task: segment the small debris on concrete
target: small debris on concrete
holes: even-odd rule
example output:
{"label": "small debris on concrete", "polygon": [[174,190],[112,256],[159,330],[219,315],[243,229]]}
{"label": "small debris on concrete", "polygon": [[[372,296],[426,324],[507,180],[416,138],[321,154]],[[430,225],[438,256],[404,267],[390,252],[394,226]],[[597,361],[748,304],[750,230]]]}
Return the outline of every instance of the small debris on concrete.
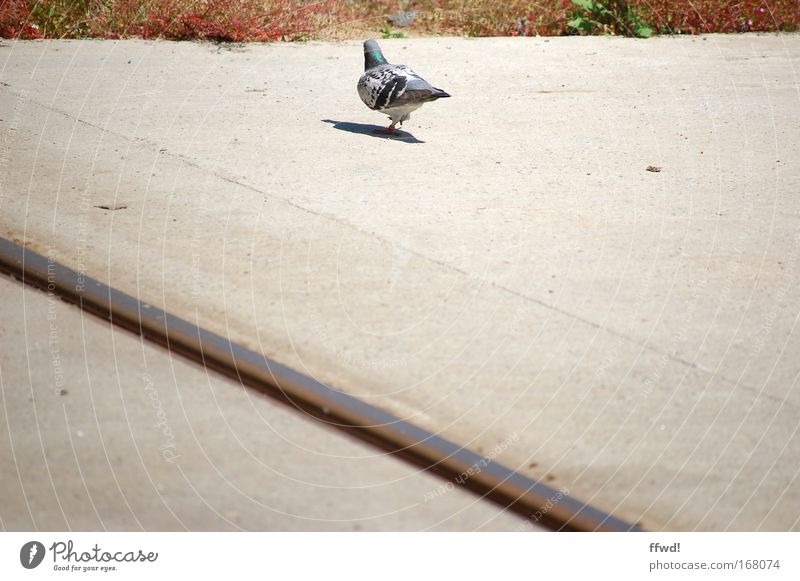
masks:
{"label": "small debris on concrete", "polygon": [[127,209],[127,205],[123,204],[103,204],[99,205],[96,205],[95,208],[114,211],[115,210]]}
{"label": "small debris on concrete", "polygon": [[654,172],[656,173],[661,172],[663,168],[659,166],[656,166],[651,165],[647,166],[646,170],[650,172]]}

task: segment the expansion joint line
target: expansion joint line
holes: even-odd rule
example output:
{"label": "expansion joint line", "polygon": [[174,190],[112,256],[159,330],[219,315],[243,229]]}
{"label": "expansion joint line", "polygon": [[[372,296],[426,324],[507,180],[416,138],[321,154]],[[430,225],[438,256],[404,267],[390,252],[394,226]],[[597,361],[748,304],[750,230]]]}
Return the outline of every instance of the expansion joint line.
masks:
{"label": "expansion joint line", "polygon": [[164,347],[175,353],[197,362],[253,389],[294,407],[334,428],[344,431],[389,453],[471,491],[539,525],[555,530],[592,531],[639,531],[640,527],[621,520],[543,483],[532,479],[488,458],[307,376],[205,329],[3,238],[0,238],[0,270],[34,287],[51,291],[64,300]]}

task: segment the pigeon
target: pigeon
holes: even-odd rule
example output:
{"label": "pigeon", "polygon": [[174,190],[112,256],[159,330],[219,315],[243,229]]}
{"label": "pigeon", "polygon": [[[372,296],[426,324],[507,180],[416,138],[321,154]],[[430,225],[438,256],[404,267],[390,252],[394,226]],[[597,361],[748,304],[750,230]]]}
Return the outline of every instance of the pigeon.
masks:
{"label": "pigeon", "polygon": [[388,63],[375,39],[364,41],[365,72],[359,80],[357,88],[360,98],[370,109],[384,113],[390,117],[391,123],[388,129],[378,131],[382,133],[395,134],[395,125],[409,119],[411,113],[427,102],[451,96],[446,92],[434,87],[405,65],[395,65]]}

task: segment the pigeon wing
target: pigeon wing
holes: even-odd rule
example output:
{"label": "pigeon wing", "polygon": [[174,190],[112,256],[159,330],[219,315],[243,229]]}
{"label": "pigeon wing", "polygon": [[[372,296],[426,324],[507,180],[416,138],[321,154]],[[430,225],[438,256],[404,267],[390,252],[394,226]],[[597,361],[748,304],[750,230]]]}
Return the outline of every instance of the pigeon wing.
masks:
{"label": "pigeon wing", "polygon": [[431,85],[407,66],[398,64],[396,74],[405,76],[406,80],[405,86],[394,97],[388,106],[397,107],[412,104],[428,102],[436,99],[450,96],[446,92]]}
{"label": "pigeon wing", "polygon": [[449,96],[446,92],[434,87],[405,65],[386,65],[371,69],[362,76],[358,84],[358,92],[361,99],[370,109],[377,110],[413,104],[417,104]]}
{"label": "pigeon wing", "polygon": [[408,81],[408,76],[394,66],[390,65],[369,70],[360,79],[358,85],[358,92],[361,99],[370,109],[377,110],[383,109],[390,105],[404,90]]}

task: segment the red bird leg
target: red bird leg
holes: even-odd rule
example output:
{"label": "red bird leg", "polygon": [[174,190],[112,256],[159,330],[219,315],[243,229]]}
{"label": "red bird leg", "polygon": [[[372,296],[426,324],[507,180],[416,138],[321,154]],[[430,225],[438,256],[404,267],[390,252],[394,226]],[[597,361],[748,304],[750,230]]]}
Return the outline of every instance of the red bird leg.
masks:
{"label": "red bird leg", "polygon": [[374,130],[375,133],[382,134],[387,134],[392,135],[397,134],[397,132],[395,128],[396,122],[392,122],[388,128],[386,129],[378,129]]}

